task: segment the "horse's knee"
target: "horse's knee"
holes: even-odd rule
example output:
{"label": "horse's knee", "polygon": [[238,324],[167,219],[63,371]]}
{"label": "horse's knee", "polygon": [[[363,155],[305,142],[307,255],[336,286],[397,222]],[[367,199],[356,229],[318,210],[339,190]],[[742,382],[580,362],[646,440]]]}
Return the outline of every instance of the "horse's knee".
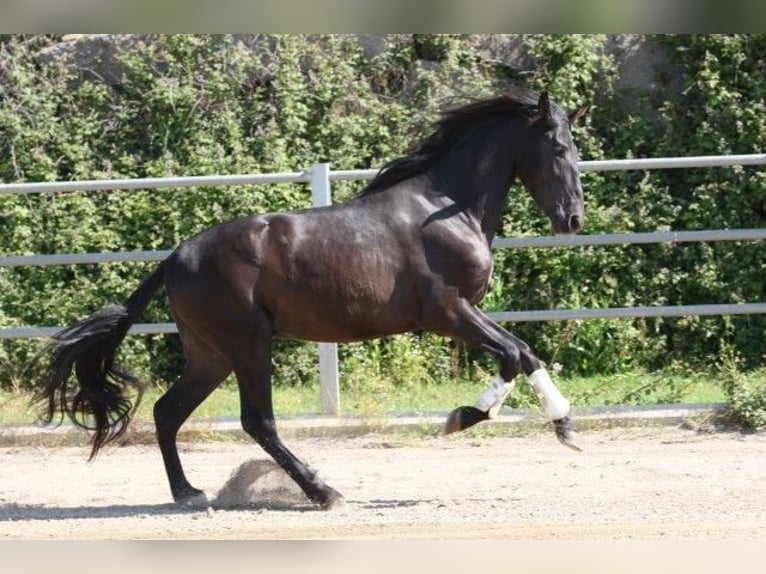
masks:
{"label": "horse's knee", "polygon": [[500,370],[500,374],[503,380],[507,382],[511,381],[522,371],[521,354],[518,348],[514,346],[509,346],[506,350],[501,360]]}
{"label": "horse's knee", "polygon": [[502,359],[500,373],[504,380],[509,381],[513,380],[518,374],[523,373],[528,375],[542,367],[539,359],[535,355],[527,345],[523,344],[521,347],[512,344],[506,351]]}

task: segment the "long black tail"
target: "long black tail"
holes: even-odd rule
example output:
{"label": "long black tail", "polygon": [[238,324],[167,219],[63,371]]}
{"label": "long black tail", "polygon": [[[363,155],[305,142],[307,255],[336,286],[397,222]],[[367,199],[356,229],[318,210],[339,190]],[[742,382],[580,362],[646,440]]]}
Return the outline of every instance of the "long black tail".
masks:
{"label": "long black tail", "polygon": [[[124,434],[143,393],[143,385],[135,378],[115,365],[115,356],[131,325],[137,320],[164,282],[164,271],[162,264],[139,284],[123,305],[107,305],[82,321],[57,333],[46,348],[49,364],[43,388],[38,392],[35,399],[43,407],[42,419],[50,424],[56,414],[68,416],[74,424],[93,433],[90,460],[94,458],[101,447]],[[126,396],[131,386],[137,395],[134,402]],[[72,369],[75,373],[76,384],[70,386]]]}

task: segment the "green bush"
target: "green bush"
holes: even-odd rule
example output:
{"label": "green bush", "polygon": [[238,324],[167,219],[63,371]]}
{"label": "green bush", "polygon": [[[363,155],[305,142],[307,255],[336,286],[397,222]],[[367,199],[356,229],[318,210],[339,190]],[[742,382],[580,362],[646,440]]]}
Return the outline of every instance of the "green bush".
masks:
{"label": "green bush", "polygon": [[[738,425],[749,430],[756,431],[766,428],[766,376],[759,378],[746,377],[743,373],[743,362],[735,348],[725,346],[721,353],[718,363],[718,369],[721,387],[727,398],[730,412]],[[761,369],[761,373],[766,375],[766,370]]]}
{"label": "green bush", "polygon": [[[0,178],[6,182],[304,170],[315,162],[329,161],[335,169],[374,168],[409,148],[445,104],[497,92],[512,83],[550,89],[554,100],[567,107],[589,102],[592,111],[574,129],[583,159],[760,152],[766,149],[766,78],[763,74],[766,37],[755,35],[661,36],[653,40],[670,55],[668,67],[657,71],[658,90],[639,91],[627,101],[615,86],[620,73],[613,56],[605,51],[606,36],[524,36],[530,69],[513,70],[488,58],[474,38],[456,35],[390,35],[378,56],[366,57],[355,38],[340,36],[281,36],[261,38],[263,50],[257,57],[233,36],[160,35],[120,53],[121,80],[111,84],[83,70],[40,60],[41,51],[61,41],[58,36],[4,36],[0,38]],[[483,308],[495,310],[765,301],[766,255],[758,241],[704,244],[589,247],[566,249],[496,251],[495,272]],[[310,205],[310,192],[300,184],[0,196],[0,252],[11,254],[173,248],[182,238],[221,221],[247,213],[293,209]],[[511,327],[547,360],[562,363],[565,374],[616,373],[683,363],[712,364],[724,345],[737,349],[747,370],[763,364],[764,316],[519,323]],[[766,212],[766,172],[757,168],[585,173],[588,233],[762,226]],[[64,325],[130,292],[152,264],[133,263],[44,267],[0,268],[0,322],[4,325]],[[342,347],[343,373],[348,385],[363,384],[370,373],[399,385],[478,377],[496,370],[491,357],[437,337],[421,333]],[[181,358],[177,336],[130,337],[121,359],[146,377],[165,382],[178,374]],[[314,345],[280,340],[275,350],[276,384],[301,384],[315,381]],[[499,235],[547,234],[550,225],[518,185],[513,190]],[[19,375],[40,342],[19,340],[0,343],[0,386],[34,384],[35,370]],[[145,315],[145,321],[168,321],[168,306],[159,296]],[[333,193],[341,200],[355,194],[363,182],[337,182]]]}

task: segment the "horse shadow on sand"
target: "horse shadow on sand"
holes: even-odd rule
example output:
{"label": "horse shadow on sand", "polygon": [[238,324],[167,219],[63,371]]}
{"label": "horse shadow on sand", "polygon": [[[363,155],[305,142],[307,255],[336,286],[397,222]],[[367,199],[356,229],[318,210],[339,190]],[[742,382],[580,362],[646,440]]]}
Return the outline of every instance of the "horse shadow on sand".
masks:
{"label": "horse shadow on sand", "polygon": [[214,498],[198,498],[182,504],[172,502],[156,504],[128,504],[63,506],[38,504],[0,503],[0,523],[18,520],[52,520],[83,519],[192,514],[222,510],[238,510],[313,511],[319,509],[273,461],[253,459],[244,463],[235,471]]}

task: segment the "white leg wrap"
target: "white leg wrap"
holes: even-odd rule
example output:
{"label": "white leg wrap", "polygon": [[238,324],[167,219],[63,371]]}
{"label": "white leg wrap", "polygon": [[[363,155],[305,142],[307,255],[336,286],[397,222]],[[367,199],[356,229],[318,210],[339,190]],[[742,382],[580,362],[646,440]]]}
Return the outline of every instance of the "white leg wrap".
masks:
{"label": "white leg wrap", "polygon": [[549,420],[556,420],[565,417],[570,412],[570,403],[561,393],[550,377],[546,369],[542,368],[535,371],[528,376],[528,382],[532,387],[540,400],[543,413]]}
{"label": "white leg wrap", "polygon": [[505,382],[499,375],[495,375],[491,380],[480,396],[475,406],[479,410],[487,412],[490,419],[496,418],[504,401],[514,386],[514,382]]}

